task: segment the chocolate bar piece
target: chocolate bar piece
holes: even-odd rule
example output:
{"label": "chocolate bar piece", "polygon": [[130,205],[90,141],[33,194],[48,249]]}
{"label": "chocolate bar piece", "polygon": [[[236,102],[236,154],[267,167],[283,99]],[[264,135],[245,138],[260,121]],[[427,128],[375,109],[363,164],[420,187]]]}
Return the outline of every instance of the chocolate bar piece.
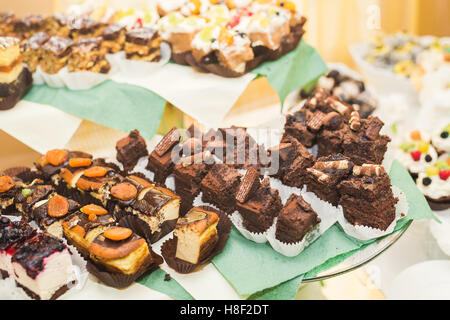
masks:
{"label": "chocolate bar piece", "polygon": [[259,176],[259,172],[254,168],[250,167],[247,171],[242,180],[237,193],[236,196],[236,200],[241,203],[243,203],[247,201],[249,197],[252,197],[256,191],[257,191],[260,186]]}
{"label": "chocolate bar piece", "polygon": [[136,166],[137,163],[140,158],[148,155],[145,139],[141,137],[138,130],[132,130],[128,136],[120,140],[116,144],[117,160],[123,164],[125,171],[129,171]]}

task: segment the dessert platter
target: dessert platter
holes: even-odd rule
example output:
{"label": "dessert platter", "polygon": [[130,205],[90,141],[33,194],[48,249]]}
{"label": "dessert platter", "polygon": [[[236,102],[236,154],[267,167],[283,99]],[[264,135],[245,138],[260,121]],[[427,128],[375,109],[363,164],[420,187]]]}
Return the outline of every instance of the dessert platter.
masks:
{"label": "dessert platter", "polygon": [[[313,279],[318,271],[326,271],[361,250],[375,246],[375,255],[384,250],[408,227],[412,220],[432,217],[431,213],[404,170],[397,162],[393,164],[389,174],[382,164],[390,138],[380,133],[384,122],[373,116],[363,118],[354,106],[343,101],[324,88],[317,88],[299,110],[288,116],[283,132],[274,142],[265,135],[254,134],[250,128],[237,127],[202,130],[194,125],[187,130],[172,128],[152,150],[148,150],[146,142],[136,129],[116,143],[115,158],[97,158],[83,151],[54,149],[37,159],[33,168],[8,168],[0,173],[2,275],[13,281],[20,290],[33,299],[57,298],[77,280],[69,270],[77,264],[68,252],[81,257],[81,269],[95,277],[104,284],[116,288],[126,288],[136,281],[145,281],[151,288],[152,275],[160,266],[182,284],[192,273],[208,278],[208,272],[219,272],[240,296],[248,296],[306,274],[305,279]],[[277,265],[285,270],[274,276],[267,269]],[[260,264],[260,274],[249,273],[255,263]],[[48,272],[59,275],[49,281]],[[359,259],[353,266],[363,263],[365,259]],[[204,268],[212,262],[215,268]]]}

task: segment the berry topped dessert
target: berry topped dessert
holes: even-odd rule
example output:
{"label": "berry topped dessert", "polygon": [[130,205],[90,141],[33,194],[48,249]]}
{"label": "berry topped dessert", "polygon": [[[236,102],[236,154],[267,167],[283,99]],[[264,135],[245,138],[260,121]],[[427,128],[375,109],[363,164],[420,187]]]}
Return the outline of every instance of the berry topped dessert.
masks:
{"label": "berry topped dessert", "polygon": [[438,130],[432,137],[432,143],[434,147],[435,147],[439,154],[446,153],[450,153],[450,124],[448,124],[445,128],[441,129]]}

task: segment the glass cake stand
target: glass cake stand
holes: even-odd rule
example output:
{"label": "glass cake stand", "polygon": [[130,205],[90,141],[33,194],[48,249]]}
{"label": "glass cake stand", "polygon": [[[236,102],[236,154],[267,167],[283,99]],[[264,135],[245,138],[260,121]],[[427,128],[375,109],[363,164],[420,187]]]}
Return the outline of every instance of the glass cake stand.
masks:
{"label": "glass cake stand", "polygon": [[325,280],[331,278],[342,275],[357,269],[363,266],[373,260],[385,251],[391,246],[398,241],[410,226],[412,224],[412,220],[406,224],[406,225],[403,229],[381,239],[375,243],[362,250],[357,252],[336,266],[326,271],[320,273],[316,276],[311,278],[307,278],[303,279],[303,283],[307,283]]}

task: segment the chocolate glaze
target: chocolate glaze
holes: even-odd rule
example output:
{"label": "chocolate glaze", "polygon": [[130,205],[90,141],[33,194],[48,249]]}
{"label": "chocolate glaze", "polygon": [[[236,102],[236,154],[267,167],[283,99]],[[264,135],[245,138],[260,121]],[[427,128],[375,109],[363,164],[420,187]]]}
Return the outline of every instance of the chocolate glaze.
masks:
{"label": "chocolate glaze", "polygon": [[[37,208],[34,209],[31,214],[31,218],[35,220],[41,225],[47,227],[54,223],[55,222],[64,218],[64,216],[59,218],[56,218],[49,216],[48,211],[48,202],[46,202],[46,203]],[[69,205],[68,214],[69,214],[79,209],[80,205],[76,202],[74,200],[68,199],[67,198]]]}
{"label": "chocolate glaze", "polygon": [[61,252],[68,247],[60,240],[44,233],[40,233],[35,236],[25,241],[20,248],[19,247],[12,258],[12,262],[20,263],[26,271],[28,276],[30,276],[34,280],[44,268],[44,259],[57,252]]}
{"label": "chocolate glaze", "polygon": [[96,237],[94,241],[93,242],[103,247],[112,249],[117,250],[125,244],[128,243],[136,241],[143,238],[138,235],[134,233],[130,236],[130,237],[124,240],[119,241],[115,241],[108,239],[102,234]]}
{"label": "chocolate glaze", "polygon": [[148,190],[142,200],[137,200],[132,206],[133,209],[138,211],[145,215],[152,216],[156,215],[159,210],[170,201],[173,200],[173,197],[165,194],[155,188],[151,188],[153,189]]}
{"label": "chocolate glaze", "polygon": [[72,45],[72,50],[74,51],[86,53],[91,52],[89,51],[99,50],[101,47],[102,38],[101,37],[97,37],[95,38],[81,38],[76,42]]}
{"label": "chocolate glaze", "polygon": [[111,215],[107,214],[103,215],[98,215],[96,220],[94,221],[89,220],[89,216],[80,211],[78,211],[65,218],[64,221],[65,223],[69,223],[72,228],[76,225],[80,226],[84,229],[86,234],[97,227],[102,226],[112,225],[115,223],[115,219]]}
{"label": "chocolate glaze", "polygon": [[23,48],[25,50],[29,49],[33,50],[37,50],[41,48],[50,38],[49,34],[45,32],[40,32],[35,34],[29,39],[24,43]]}
{"label": "chocolate glaze", "polygon": [[32,193],[28,196],[26,197],[25,198],[21,191],[16,194],[15,202],[23,205],[23,210],[26,212],[36,203],[47,198],[49,195],[55,191],[53,187],[49,185],[36,185],[29,188]]}
{"label": "chocolate glaze", "polygon": [[36,30],[42,28],[44,24],[44,19],[42,15],[36,15],[28,14],[23,17],[23,18],[16,20],[15,25],[15,31],[21,32],[31,30]]}

